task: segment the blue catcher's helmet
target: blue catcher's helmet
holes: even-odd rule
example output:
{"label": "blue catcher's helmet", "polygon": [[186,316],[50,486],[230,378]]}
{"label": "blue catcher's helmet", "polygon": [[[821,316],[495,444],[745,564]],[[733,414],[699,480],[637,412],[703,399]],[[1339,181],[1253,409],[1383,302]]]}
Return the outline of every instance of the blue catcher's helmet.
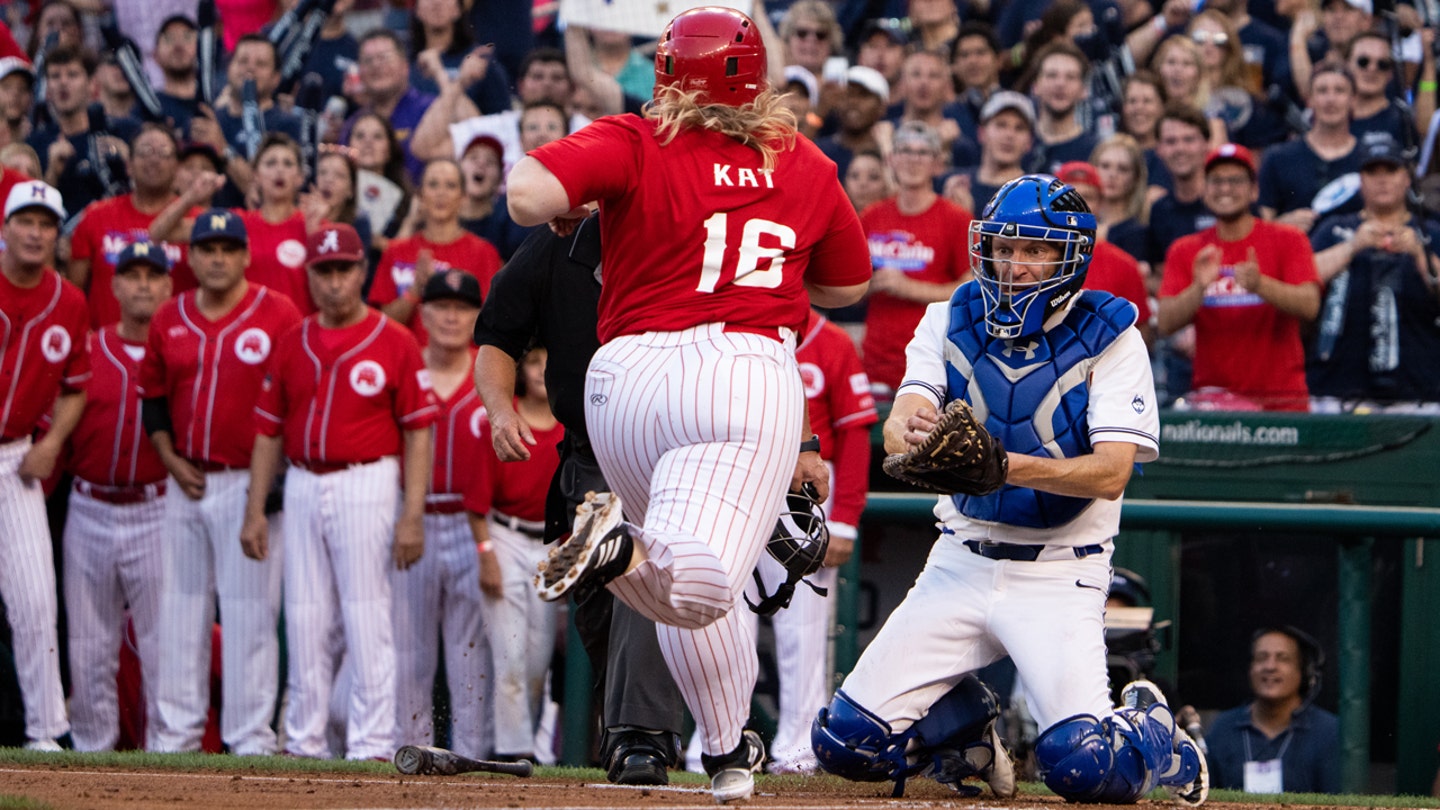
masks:
{"label": "blue catcher's helmet", "polygon": [[[1039,332],[1050,315],[1079,293],[1085,279],[1096,238],[1096,219],[1076,189],[1050,175],[1024,175],[1003,185],[971,225],[970,248],[972,273],[980,285],[985,302],[987,331],[994,337],[1012,339]],[[1039,281],[1014,281],[1014,268],[1023,261],[995,259],[993,251],[995,237],[1019,240],[1040,240],[1056,243],[1061,252],[1054,273]]]}

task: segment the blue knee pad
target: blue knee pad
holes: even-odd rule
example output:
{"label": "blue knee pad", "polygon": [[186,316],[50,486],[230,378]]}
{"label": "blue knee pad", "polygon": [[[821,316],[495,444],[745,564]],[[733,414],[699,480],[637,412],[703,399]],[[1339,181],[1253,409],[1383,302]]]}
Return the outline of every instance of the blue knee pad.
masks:
{"label": "blue knee pad", "polygon": [[811,734],[812,748],[821,767],[827,772],[855,781],[870,782],[891,781],[901,777],[907,768],[905,750],[912,736],[909,732],[895,735],[888,724],[855,702],[842,691],[837,691],[829,706],[821,709],[812,726]]}
{"label": "blue knee pad", "polygon": [[[1036,742],[1035,753],[1040,775],[1050,789],[1068,801],[1090,803],[1132,803],[1154,790],[1160,770],[1154,765],[1168,760],[1168,739],[1163,750],[1157,749],[1159,728],[1145,727],[1151,720],[1141,712],[1137,718],[1116,717],[1102,721],[1091,715],[1077,715],[1057,723],[1045,731]],[[1142,720],[1142,727],[1136,728],[1134,720]]]}

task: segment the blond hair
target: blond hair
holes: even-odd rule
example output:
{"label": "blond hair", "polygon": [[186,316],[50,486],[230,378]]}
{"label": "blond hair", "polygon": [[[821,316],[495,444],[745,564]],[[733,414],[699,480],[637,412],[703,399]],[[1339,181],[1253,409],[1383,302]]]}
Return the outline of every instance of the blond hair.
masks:
{"label": "blond hair", "polygon": [[662,145],[668,145],[686,129],[702,129],[721,133],[762,154],[764,169],[774,170],[780,152],[793,149],[797,135],[797,123],[793,112],[784,105],[781,95],[767,87],[752,102],[739,106],[699,103],[703,90],[682,90],[674,85],[657,89],[656,99],[646,108],[646,117],[659,122],[656,132]]}
{"label": "blond hair", "polygon": [[1147,202],[1148,184],[1147,170],[1143,151],[1134,137],[1125,133],[1118,133],[1097,144],[1090,156],[1090,163],[1098,167],[1102,155],[1108,151],[1117,150],[1124,152],[1131,163],[1133,179],[1133,185],[1126,194],[1125,215],[1145,225],[1149,224],[1149,207]]}

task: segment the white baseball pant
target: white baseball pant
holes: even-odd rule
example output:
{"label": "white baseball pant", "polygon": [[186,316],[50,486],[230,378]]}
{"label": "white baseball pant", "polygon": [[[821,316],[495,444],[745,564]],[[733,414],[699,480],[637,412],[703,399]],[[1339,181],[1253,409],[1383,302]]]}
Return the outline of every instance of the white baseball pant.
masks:
{"label": "white baseball pant", "polygon": [[259,562],[246,557],[239,540],[250,479],[248,470],[226,470],[207,473],[205,491],[199,502],[188,498],[173,478],[167,482],[164,551],[164,582],[161,600],[159,678],[156,692],[157,724],[147,736],[149,749],[164,752],[199,751],[208,711],[212,629],[217,597],[222,634],[222,685],[221,738],[234,755],[268,755],[276,752],[276,737],[272,724],[279,688],[279,655],[278,628],[282,563],[284,542],[279,520],[271,519],[268,559]]}
{"label": "white baseball pant", "polygon": [[798,456],[804,396],[793,353],[793,335],[782,329],[785,342],[754,333],[726,332],[723,324],[708,324],[681,331],[624,336],[602,347],[591,361],[586,387],[586,417],[592,442],[606,479],[620,496],[635,539],[647,559],[608,586],[616,596],[656,623],[661,650],[701,734],[703,751],[711,755],[726,754],[738,747],[758,669],[753,630],[733,611],[774,526]]}
{"label": "white baseball pant", "polygon": [[395,524],[400,492],[399,462],[392,456],[379,461],[321,475],[292,466],[286,477],[284,523],[288,546],[284,568],[286,625],[289,656],[285,721],[288,753],[323,759],[332,756],[326,737],[329,702],[335,679],[334,648],[328,637],[338,614],[344,629],[346,653],[353,671],[347,717],[347,759],[389,758],[394,754],[396,726],[395,656],[390,575]]}
{"label": "white baseball pant", "polygon": [[72,690],[70,705],[74,749],[81,751],[112,751],[119,738],[119,711],[116,679],[126,624],[126,604],[135,625],[137,651],[141,667],[148,729],[158,724],[156,691],[159,668],[159,614],[164,571],[163,552],[166,507],[163,496],[131,504],[111,504],[87,495],[85,483],[77,479],[71,493],[63,539],[64,583]]}
{"label": "white baseball pant", "polygon": [[397,743],[427,745],[434,741],[432,698],[440,647],[443,642],[448,690],[450,694],[451,749],[476,759],[487,758],[492,749],[490,652],[483,627],[478,554],[467,514],[425,514],[425,549],[422,558],[408,570],[390,570],[394,607],[394,634],[397,665]]}
{"label": "white baseball pant", "polygon": [[69,730],[58,657],[58,605],[52,541],[45,509],[44,496],[40,483],[24,484],[17,473],[21,462],[31,446],[30,440],[22,439],[0,446],[0,592],[8,612],[18,682],[24,705],[26,738],[42,742],[62,736]]}
{"label": "white baseball pant", "polygon": [[535,755],[535,733],[540,720],[545,681],[554,652],[558,604],[539,600],[534,584],[535,571],[548,555],[550,546],[496,521],[493,514],[486,519],[502,577],[503,594],[500,599],[485,598],[486,626],[494,667],[494,703],[495,753],[507,755]]}

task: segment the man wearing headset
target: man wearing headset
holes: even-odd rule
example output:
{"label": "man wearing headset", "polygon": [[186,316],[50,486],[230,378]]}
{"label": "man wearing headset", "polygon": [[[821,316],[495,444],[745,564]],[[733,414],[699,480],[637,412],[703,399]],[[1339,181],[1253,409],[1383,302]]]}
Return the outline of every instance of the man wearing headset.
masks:
{"label": "man wearing headset", "polygon": [[1220,714],[1206,734],[1211,781],[1213,787],[1239,789],[1254,793],[1340,793],[1340,749],[1338,717],[1312,703],[1319,691],[1324,655],[1319,643],[1302,631],[1292,626],[1263,627],[1252,637],[1249,673],[1253,702]]}

